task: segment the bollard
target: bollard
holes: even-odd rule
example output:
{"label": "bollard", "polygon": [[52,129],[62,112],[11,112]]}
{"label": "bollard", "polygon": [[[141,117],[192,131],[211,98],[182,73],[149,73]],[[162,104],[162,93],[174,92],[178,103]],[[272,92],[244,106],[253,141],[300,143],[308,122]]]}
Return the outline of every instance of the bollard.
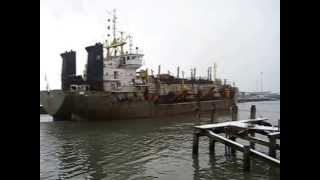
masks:
{"label": "bollard", "polygon": [[253,105],[251,107],[250,115],[250,119],[256,119],[256,107],[257,106]]}
{"label": "bollard", "polygon": [[192,150],[193,155],[198,155],[198,151],[199,141],[199,136],[200,136],[198,132],[195,132],[193,135],[193,152]]}
{"label": "bollard", "polygon": [[249,171],[250,169],[250,146],[246,146],[248,145],[244,146],[243,157],[243,170],[245,171]]}
{"label": "bollard", "polygon": [[216,110],[216,106],[213,102],[212,106],[213,106],[211,113],[211,120],[210,118],[211,121],[209,122],[214,123],[214,118]]}

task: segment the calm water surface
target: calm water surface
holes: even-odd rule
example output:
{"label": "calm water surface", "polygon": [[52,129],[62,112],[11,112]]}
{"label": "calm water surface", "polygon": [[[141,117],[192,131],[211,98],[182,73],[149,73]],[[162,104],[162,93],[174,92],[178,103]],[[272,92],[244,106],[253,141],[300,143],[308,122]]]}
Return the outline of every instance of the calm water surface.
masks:
{"label": "calm water surface", "polygon": [[[99,122],[52,122],[52,118],[47,115],[40,115],[40,179],[105,179],[120,180],[124,179],[135,180],[139,179],[147,180],[152,179],[175,180],[240,179],[280,179],[280,170],[253,158],[251,171],[246,173],[242,171],[242,153],[237,152],[236,156],[231,157],[225,156],[225,146],[217,142],[215,156],[209,156],[208,139],[205,137],[200,138],[199,150],[199,154],[198,158],[192,158],[192,128],[195,123],[193,116],[182,116],[158,119],[123,120],[119,121]],[[246,120],[249,116],[251,104],[255,104],[257,108],[257,117],[262,116],[270,118],[275,125],[276,120],[280,118],[280,101],[270,101],[268,102],[257,102],[243,103],[239,104],[240,118]],[[225,121],[231,117],[225,114],[218,114],[217,121]],[[267,153],[268,149],[262,146],[256,145],[257,149]],[[202,121],[203,125],[208,122]],[[279,152],[276,156],[280,157]]]}

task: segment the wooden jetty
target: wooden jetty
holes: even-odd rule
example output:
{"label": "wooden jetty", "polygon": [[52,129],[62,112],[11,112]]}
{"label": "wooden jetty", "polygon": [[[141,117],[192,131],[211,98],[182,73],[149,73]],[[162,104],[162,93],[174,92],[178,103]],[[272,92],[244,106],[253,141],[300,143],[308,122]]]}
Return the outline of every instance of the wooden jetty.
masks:
{"label": "wooden jetty", "polygon": [[[278,123],[278,127],[273,127],[270,123],[266,122],[269,119],[265,118],[256,118],[256,109],[254,105],[251,108],[250,119],[244,120],[237,120],[238,107],[235,104],[232,109],[232,121],[225,122],[219,123],[214,123],[214,114],[215,108],[213,108],[211,115],[211,124],[207,124],[194,126],[193,143],[193,156],[199,155],[198,154],[199,137],[204,136],[209,137],[209,147],[210,153],[214,153],[216,141],[217,142],[224,144],[226,148],[226,152],[233,154],[237,151],[243,152],[243,168],[246,172],[250,170],[250,161],[251,157],[258,158],[264,161],[272,164],[276,166],[280,166],[280,160],[276,158],[276,150],[280,150],[280,144],[277,144],[277,139],[280,139],[280,123]],[[268,155],[261,152],[255,150],[255,144],[259,144],[268,147],[269,151]],[[243,145],[236,141],[237,137],[238,138],[248,141],[250,145]],[[268,141],[255,137],[256,133],[267,137]],[[224,132],[225,137],[219,134]]]}

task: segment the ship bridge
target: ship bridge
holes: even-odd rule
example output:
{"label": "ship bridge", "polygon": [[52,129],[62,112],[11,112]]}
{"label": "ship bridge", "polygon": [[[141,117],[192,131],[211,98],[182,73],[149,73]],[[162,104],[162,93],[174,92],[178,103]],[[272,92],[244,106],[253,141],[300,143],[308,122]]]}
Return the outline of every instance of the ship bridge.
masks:
{"label": "ship bridge", "polygon": [[120,68],[137,69],[141,67],[142,65],[142,60],[143,54],[125,54],[120,57]]}

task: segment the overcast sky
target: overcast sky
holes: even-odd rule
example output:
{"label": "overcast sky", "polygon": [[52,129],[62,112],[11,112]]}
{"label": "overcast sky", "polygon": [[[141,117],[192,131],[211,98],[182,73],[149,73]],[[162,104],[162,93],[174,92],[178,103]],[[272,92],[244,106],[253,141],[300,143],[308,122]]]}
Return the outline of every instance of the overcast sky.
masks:
{"label": "overcast sky", "polygon": [[263,72],[263,86],[264,90],[280,92],[280,5],[279,0],[149,0],[67,0],[41,0],[40,13],[40,89],[45,89],[44,77],[46,72],[51,89],[60,89],[60,84],[62,60],[59,54],[70,49],[77,51],[77,74],[82,74],[86,62],[87,54],[84,48],[97,42],[103,42],[106,38],[106,24],[108,16],[107,12],[117,8],[118,24],[118,29],[133,35],[133,44],[143,50],[145,63],[144,68],[148,67],[157,72],[157,66],[161,64],[162,72],[170,71],[176,74],[176,69],[178,65],[184,70],[186,75],[190,77],[190,68],[197,68],[197,75],[207,76],[207,68],[216,62],[218,66],[218,77],[227,79],[231,82],[235,82],[241,91],[253,91],[260,90],[260,72]]}

